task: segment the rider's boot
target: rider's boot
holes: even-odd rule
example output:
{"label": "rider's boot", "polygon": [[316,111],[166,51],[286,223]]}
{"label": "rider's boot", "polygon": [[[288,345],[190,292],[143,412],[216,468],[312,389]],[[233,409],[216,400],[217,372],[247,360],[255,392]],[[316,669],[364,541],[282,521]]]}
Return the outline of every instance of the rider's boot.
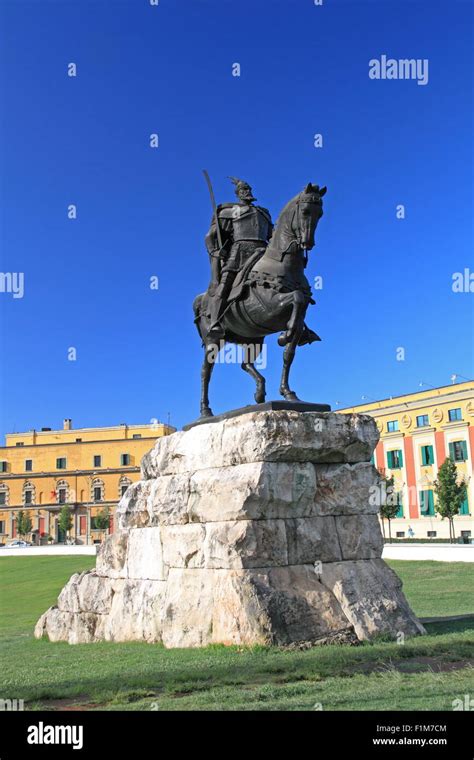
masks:
{"label": "rider's boot", "polygon": [[219,317],[222,310],[223,300],[219,293],[212,298],[210,309],[210,326],[207,335],[208,338],[217,341],[223,338],[224,332],[221,324],[219,320]]}
{"label": "rider's boot", "polygon": [[220,320],[221,315],[225,306],[228,294],[229,294],[234,277],[230,276],[230,272],[223,275],[222,280],[217,289],[214,296],[211,298],[210,309],[210,327],[208,331],[207,337],[213,340],[220,340],[224,338],[224,330]]}

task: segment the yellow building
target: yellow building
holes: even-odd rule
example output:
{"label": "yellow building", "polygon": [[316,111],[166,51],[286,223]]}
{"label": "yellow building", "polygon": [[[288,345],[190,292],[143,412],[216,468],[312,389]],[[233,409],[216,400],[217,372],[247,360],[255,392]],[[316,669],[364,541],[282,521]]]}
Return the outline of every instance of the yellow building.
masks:
{"label": "yellow building", "polygon": [[141,457],[152,448],[158,437],[174,432],[175,428],[159,423],[140,425],[122,425],[110,427],[73,429],[71,419],[65,419],[62,431],[44,428],[23,433],[6,434],[4,447],[0,447],[0,543],[6,543],[17,536],[16,517],[19,510],[26,512],[32,520],[32,532],[24,538],[34,543],[61,542],[66,538],[58,524],[59,511],[65,505],[70,505],[73,525],[69,535],[78,544],[89,544],[101,541],[105,531],[98,528],[96,521],[108,511],[110,517],[109,532],[114,530],[114,510],[119,500],[129,485],[139,479]]}
{"label": "yellow building", "polygon": [[436,512],[436,500],[433,487],[440,466],[448,456],[455,462],[460,475],[467,483],[466,498],[459,515],[455,517],[455,536],[468,539],[474,536],[474,491],[473,466],[474,438],[474,380],[349,407],[338,411],[364,413],[374,416],[381,436],[374,455],[374,463],[382,474],[394,477],[394,488],[399,496],[400,505],[398,515],[392,522],[392,535],[401,538],[426,539],[449,538],[448,520],[442,520]]}

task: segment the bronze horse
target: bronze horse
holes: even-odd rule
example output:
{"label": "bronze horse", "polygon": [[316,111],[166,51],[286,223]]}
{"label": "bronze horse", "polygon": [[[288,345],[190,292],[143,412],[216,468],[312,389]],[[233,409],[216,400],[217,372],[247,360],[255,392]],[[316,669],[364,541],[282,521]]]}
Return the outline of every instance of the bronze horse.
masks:
{"label": "bronze horse", "polygon": [[260,404],[266,400],[265,379],[253,365],[261,350],[265,336],[282,331],[278,339],[279,345],[284,346],[283,367],[279,392],[286,400],[299,401],[298,396],[289,388],[289,374],[297,346],[311,343],[321,339],[306,326],[304,321],[308,305],[314,302],[311,296],[311,289],[304,272],[307,262],[307,251],[314,247],[314,235],[316,227],[323,213],[322,198],[327,189],[309,183],[304,190],[289,201],[281,211],[267,249],[261,248],[251,257],[237,277],[220,321],[224,330],[224,338],[217,347],[214,340],[207,337],[210,324],[210,313],[207,293],[198,295],[193,304],[196,325],[202,340],[205,354],[201,372],[201,417],[212,416],[208,394],[210,379],[218,351],[226,342],[243,346],[246,354],[241,366],[256,381],[255,401]]}

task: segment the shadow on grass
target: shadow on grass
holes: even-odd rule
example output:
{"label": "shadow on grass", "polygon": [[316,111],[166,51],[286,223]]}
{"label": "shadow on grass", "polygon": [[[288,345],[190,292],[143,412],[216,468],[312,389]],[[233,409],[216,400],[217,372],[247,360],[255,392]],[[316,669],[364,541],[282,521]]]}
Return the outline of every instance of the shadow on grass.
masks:
{"label": "shadow on grass", "polygon": [[440,620],[436,622],[424,623],[424,625],[429,635],[433,636],[454,633],[460,633],[472,631],[474,635],[474,617],[461,620],[451,620],[447,619],[446,621]]}

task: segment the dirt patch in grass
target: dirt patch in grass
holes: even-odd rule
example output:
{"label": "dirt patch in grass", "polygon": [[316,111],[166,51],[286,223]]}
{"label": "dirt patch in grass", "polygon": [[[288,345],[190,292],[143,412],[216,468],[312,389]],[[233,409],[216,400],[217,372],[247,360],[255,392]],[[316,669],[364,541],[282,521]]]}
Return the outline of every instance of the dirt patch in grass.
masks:
{"label": "dirt patch in grass", "polygon": [[429,671],[437,673],[446,672],[451,672],[468,668],[474,668],[474,659],[464,659],[452,661],[448,661],[438,658],[426,656],[421,656],[400,660],[390,660],[384,663],[375,663],[371,662],[359,664],[350,669],[350,672],[367,674],[372,673],[381,673],[393,670],[407,674],[412,673],[429,672]]}
{"label": "dirt patch in grass", "polygon": [[40,703],[42,709],[50,711],[87,711],[95,709],[100,709],[106,707],[107,703],[94,703],[86,700],[88,699],[86,695],[82,697],[67,698],[42,701]]}

